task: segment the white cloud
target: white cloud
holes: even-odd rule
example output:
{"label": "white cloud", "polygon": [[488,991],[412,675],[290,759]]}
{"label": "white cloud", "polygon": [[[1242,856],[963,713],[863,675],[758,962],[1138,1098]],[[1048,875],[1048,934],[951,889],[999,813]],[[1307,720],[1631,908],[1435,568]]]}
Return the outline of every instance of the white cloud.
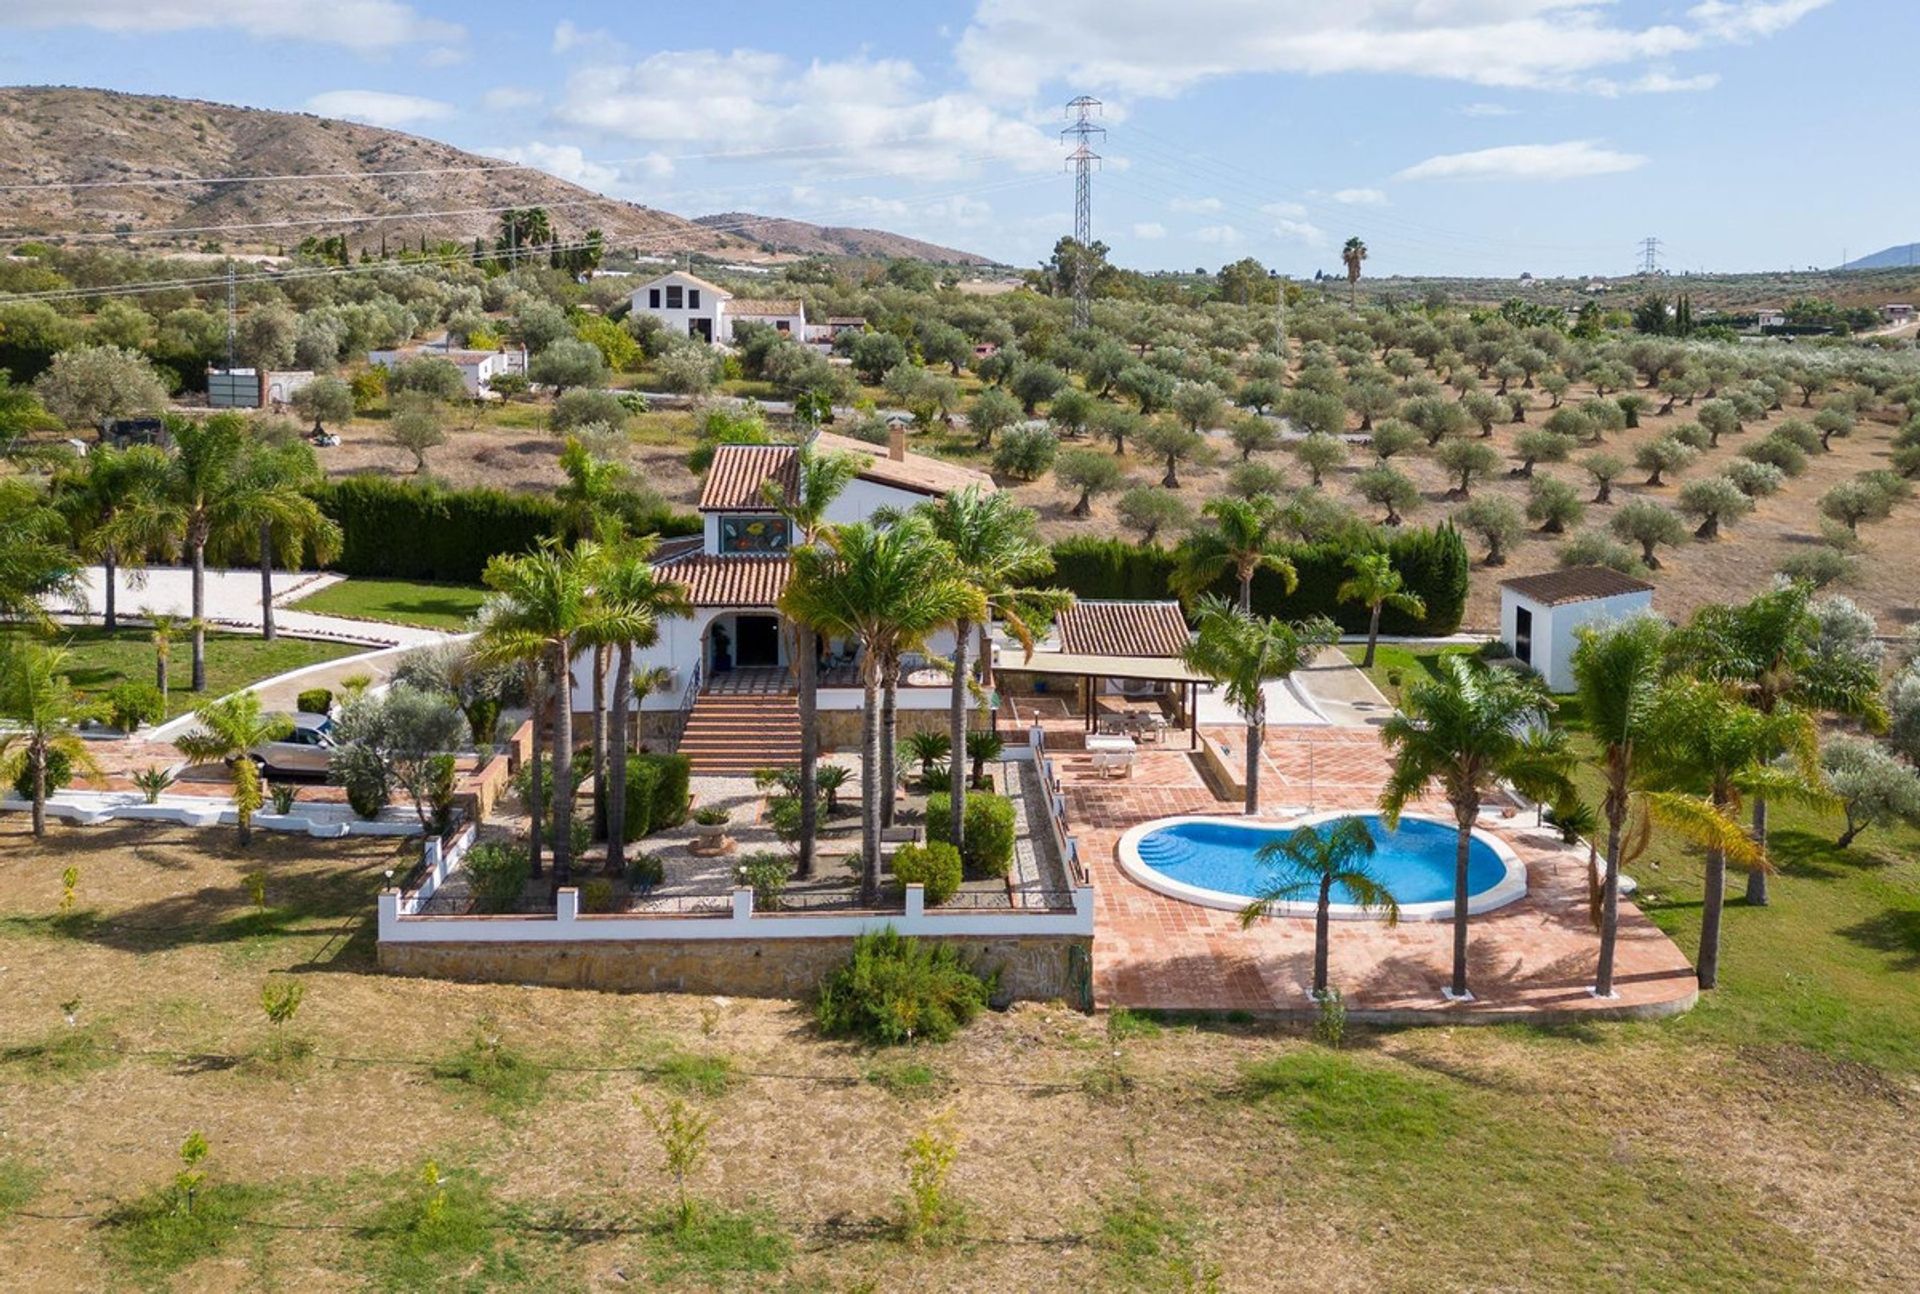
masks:
{"label": "white cloud", "polygon": [[1165,238],[1167,234],[1166,226],[1158,222],[1140,222],[1132,225],[1132,233],[1135,238],[1146,240],[1156,240]]}
{"label": "white cloud", "polygon": [[1259,210],[1264,214],[1284,219],[1297,219],[1306,217],[1307,208],[1300,203],[1289,201],[1275,201],[1260,205]]}
{"label": "white cloud", "polygon": [[1344,205],[1361,206],[1387,206],[1387,196],[1381,189],[1361,187],[1336,190],[1329,195],[1333,201]]}
{"label": "white cloud", "polygon": [[1463,106],[1459,110],[1462,115],[1475,118],[1489,118],[1510,116],[1515,114],[1516,110],[1508,106],[1490,102],[1475,102]]}
{"label": "white cloud", "polygon": [[1463,153],[1434,156],[1402,171],[1397,178],[1407,180],[1477,178],[1539,180],[1564,180],[1633,171],[1646,163],[1646,157],[1600,146],[1593,141],[1581,140],[1555,144],[1503,146]]}
{"label": "white cloud", "polygon": [[1168,204],[1169,209],[1183,213],[1208,213],[1220,211],[1223,204],[1219,198],[1210,196],[1197,197],[1199,198],[1180,197],[1172,199]]}
{"label": "white cloud", "polygon": [[923,180],[971,175],[984,161],[1031,172],[1058,168],[1062,151],[1051,133],[998,111],[970,93],[928,93],[911,62],[858,55],[842,60],[817,60],[798,68],[782,54],[739,48],[725,53],[711,50],[661,51],[633,63],[594,63],[572,72],[554,116],[563,124],[645,142],[711,149],[714,154],[808,167],[813,170],[881,170]]}
{"label": "white cloud", "polygon": [[525,145],[489,149],[488,155],[516,163],[535,167],[561,179],[598,191],[612,191],[620,186],[622,172],[618,167],[588,160],[578,146],[548,144],[536,141]]}
{"label": "white cloud", "polygon": [[958,61],[977,89],[1027,99],[1052,86],[1170,97],[1204,81],[1247,73],[1374,73],[1443,78],[1490,86],[1585,89],[1584,81],[1611,69],[1643,67],[1716,45],[1774,35],[1832,0],[1707,0],[1690,8],[1683,21],[1633,21],[1619,6],[1580,0],[1185,0],[1177,22],[1169,21],[1163,0],[978,0],[975,16],[955,48]]}
{"label": "white cloud", "polygon": [[514,111],[539,105],[543,97],[539,92],[516,86],[501,86],[489,89],[482,97],[482,103],[487,109],[495,111]]}
{"label": "white cloud", "polygon": [[470,57],[470,51],[463,46],[441,45],[430,49],[421,57],[422,64],[429,68],[441,68],[455,66],[465,63]]}
{"label": "white cloud", "polygon": [[9,0],[0,7],[0,27],[54,28],[77,27],[115,33],[168,32],[215,29],[260,38],[303,41],[342,46],[365,54],[416,43],[454,44],[464,39],[465,31],[460,25],[422,16],[411,5],[392,0]]}
{"label": "white cloud", "polygon": [[562,19],[556,25],[551,39],[550,52],[556,56],[566,55],[578,50],[590,50],[604,57],[624,56],[626,45],[604,28],[583,28],[569,19]]}
{"label": "white cloud", "polygon": [[444,120],[456,114],[452,104],[424,97],[371,90],[338,90],[318,94],[308,99],[305,107],[316,114],[391,128],[424,121]]}
{"label": "white cloud", "polygon": [[1651,94],[1696,92],[1711,89],[1719,83],[1720,78],[1717,73],[1704,73],[1688,77],[1678,77],[1662,71],[1651,71],[1623,84],[1608,78],[1597,78],[1587,82],[1585,88],[1606,97],[1615,97],[1622,94]]}
{"label": "white cloud", "polygon": [[1230,224],[1218,224],[1200,227],[1192,234],[1196,241],[1206,244],[1224,246],[1235,244],[1241,241],[1240,231]]}

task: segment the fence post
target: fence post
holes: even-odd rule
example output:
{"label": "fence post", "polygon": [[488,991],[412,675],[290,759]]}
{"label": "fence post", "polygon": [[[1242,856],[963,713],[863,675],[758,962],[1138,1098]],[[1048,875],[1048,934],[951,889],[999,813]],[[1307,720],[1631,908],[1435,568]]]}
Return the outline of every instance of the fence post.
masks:
{"label": "fence post", "polygon": [[577,920],[579,913],[579,889],[570,886],[559,889],[556,896],[555,914],[557,922],[564,924]]}
{"label": "fence post", "polygon": [[738,923],[746,923],[752,919],[754,912],[754,891],[749,887],[737,887],[732,892],[732,920]]}
{"label": "fence post", "polygon": [[903,924],[911,927],[925,918],[925,892],[923,883],[910,883],[905,886],[905,902]]}
{"label": "fence post", "polygon": [[399,914],[400,893],[397,889],[387,888],[377,894],[377,923],[378,938],[385,940],[397,925]]}

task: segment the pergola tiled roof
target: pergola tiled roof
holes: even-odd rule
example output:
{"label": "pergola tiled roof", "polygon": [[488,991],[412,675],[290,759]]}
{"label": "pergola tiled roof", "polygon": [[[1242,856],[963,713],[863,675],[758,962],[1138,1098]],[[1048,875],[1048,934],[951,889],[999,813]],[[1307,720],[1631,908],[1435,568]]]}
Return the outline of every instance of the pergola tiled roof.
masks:
{"label": "pergola tiled roof", "polygon": [[701,510],[771,510],[761,493],[762,483],[771,480],[778,483],[784,493],[796,489],[796,454],[793,445],[723,444],[716,449],[697,507]]}
{"label": "pergola tiled roof", "polygon": [[689,601],[698,608],[773,607],[783,592],[791,568],[786,556],[722,556],[694,553],[684,556],[672,556],[656,563],[656,568],[662,576],[687,588]]}
{"label": "pergola tiled roof", "polygon": [[1179,603],[1172,601],[1117,601],[1081,600],[1062,612],[1056,622],[1061,652],[1098,656],[1149,657],[1178,657],[1190,643],[1190,634]]}
{"label": "pergola tiled roof", "polygon": [[802,311],[802,303],[796,299],[749,299],[736,297],[731,300],[727,308],[729,314],[737,316],[752,316],[781,317],[799,315]]}
{"label": "pergola tiled roof", "polygon": [[1546,605],[1559,605],[1653,590],[1651,584],[1605,567],[1585,566],[1501,580],[1501,586],[1533,601]]}

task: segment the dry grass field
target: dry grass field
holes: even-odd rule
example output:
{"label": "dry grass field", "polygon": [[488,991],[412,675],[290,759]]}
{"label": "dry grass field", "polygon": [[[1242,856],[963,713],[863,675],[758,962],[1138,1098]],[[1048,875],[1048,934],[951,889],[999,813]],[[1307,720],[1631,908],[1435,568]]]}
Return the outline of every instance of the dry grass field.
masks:
{"label": "dry grass field", "polygon": [[[390,844],[263,839],[243,854],[226,834],[127,826],[56,833],[37,849],[11,818],[0,833],[0,1287],[12,1289],[1081,1289],[1817,1289],[1902,1286],[1920,1258],[1920,1135],[1913,1078],[1789,1043],[1744,1046],[1686,1024],[1551,1032],[1504,1028],[1358,1032],[1338,1051],[1249,1022],[1093,1018],[1038,1005],[987,1016],[951,1044],[885,1053],[819,1039],[804,1005],[454,984],[387,978],[372,968],[370,895],[409,852]],[[900,1230],[909,1139],[946,1127],[958,1149],[949,1184],[957,1222],[919,1243]],[[689,1174],[696,1221],[676,1228],[659,1145],[646,1116],[678,1100],[713,1118],[707,1157]],[[183,1226],[165,1195],[182,1141],[198,1130],[210,1146],[194,1227]],[[276,1062],[259,993],[270,978],[306,988]],[[61,867],[81,869],[73,911],[60,914]],[[266,870],[266,909],[253,909],[242,877]]]}

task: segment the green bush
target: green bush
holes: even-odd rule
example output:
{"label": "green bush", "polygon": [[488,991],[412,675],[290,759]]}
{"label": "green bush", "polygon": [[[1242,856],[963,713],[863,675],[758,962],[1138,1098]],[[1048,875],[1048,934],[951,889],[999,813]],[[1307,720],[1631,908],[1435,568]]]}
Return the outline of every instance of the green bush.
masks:
{"label": "green bush", "polygon": [[[65,752],[57,749],[50,749],[46,756],[45,790],[49,797],[72,782],[72,769],[71,760]],[[22,756],[12,784],[13,790],[21,800],[33,799],[33,776],[30,762]]]}
{"label": "green bush", "polygon": [[[1449,524],[1436,528],[1405,528],[1390,536],[1374,532],[1364,543],[1389,554],[1393,567],[1425,604],[1425,615],[1415,617],[1391,607],[1384,609],[1380,628],[1385,634],[1445,634],[1457,629],[1465,610],[1470,560],[1464,540]],[[1178,559],[1174,550],[1115,539],[1074,538],[1053,545],[1054,570],[1045,582],[1068,589],[1082,599],[1165,600]],[[1258,614],[1296,620],[1326,615],[1351,633],[1367,629],[1367,607],[1337,601],[1337,589],[1350,576],[1349,562],[1359,541],[1287,545],[1284,551],[1298,573],[1298,588],[1290,595],[1273,572],[1257,571],[1252,584],[1252,609]],[[1232,598],[1238,594],[1232,575],[1225,574],[1215,591]]]}
{"label": "green bush", "polygon": [[764,851],[748,855],[739,861],[735,869],[735,883],[753,889],[755,908],[767,910],[777,910],[792,870],[792,864],[788,858],[778,852]]}
{"label": "green bush", "polygon": [[296,697],[296,708],[299,713],[326,715],[331,712],[333,701],[332,691],[326,688],[315,688],[301,691]]}
{"label": "green bush", "polygon": [[972,1020],[990,1000],[994,982],[973,972],[953,946],[908,939],[888,928],[857,937],[850,960],[822,985],[815,1012],[820,1029],[829,1036],[852,1037],[879,1044],[892,1045],[922,1040],[945,1041]]}
{"label": "green bush", "polygon": [[[354,576],[475,583],[492,555],[528,552],[561,527],[562,507],[554,497],[489,489],[449,490],[435,485],[356,475],[315,487],[309,492],[323,512],[341,526],[344,543],[332,569]],[[700,518],[655,507],[650,513],[623,518],[631,531],[678,535],[700,533]]]}
{"label": "green bush", "polygon": [[[1011,867],[1016,830],[1014,806],[1007,797],[985,792],[972,792],[967,795],[964,826],[965,840],[961,850],[965,874],[973,879],[1006,877]],[[929,840],[950,843],[951,796],[945,792],[936,792],[927,798],[927,835]]]}
{"label": "green bush", "polygon": [[638,892],[645,893],[665,882],[664,863],[658,855],[643,852],[632,855],[627,862],[627,879],[631,888]]}
{"label": "green bush", "polygon": [[111,723],[122,732],[132,732],[144,724],[156,722],[164,715],[165,703],[157,686],[143,681],[123,680],[108,690],[105,699]]}
{"label": "green bush", "polygon": [[896,879],[903,885],[918,883],[924,886],[924,898],[927,905],[932,906],[944,903],[958,890],[963,876],[962,860],[958,851],[949,842],[935,840],[925,845],[905,845],[893,855],[891,867]]}
{"label": "green bush", "polygon": [[653,766],[657,778],[651,816],[652,830],[671,829],[682,825],[687,817],[690,798],[690,758],[675,754],[641,755],[637,761]]}
{"label": "green bush", "polygon": [[475,843],[469,850],[463,863],[478,910],[482,912],[508,912],[519,900],[531,875],[531,860],[528,851],[516,843],[503,840],[489,840]]}
{"label": "green bush", "polygon": [[594,915],[614,912],[614,892],[612,882],[604,877],[595,877],[584,882],[580,888],[580,911]]}
{"label": "green bush", "polygon": [[626,766],[625,799],[624,840],[629,843],[647,836],[653,829],[654,800],[658,790],[660,771],[657,765],[645,759],[629,757]]}

